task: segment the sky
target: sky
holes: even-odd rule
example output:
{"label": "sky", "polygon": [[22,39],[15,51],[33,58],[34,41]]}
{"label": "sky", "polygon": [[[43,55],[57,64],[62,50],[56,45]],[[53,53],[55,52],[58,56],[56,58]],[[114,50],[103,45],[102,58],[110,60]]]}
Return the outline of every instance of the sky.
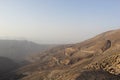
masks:
{"label": "sky", "polygon": [[92,37],[103,32],[114,29],[119,29],[120,27],[120,0],[0,0],[0,38],[15,39],[22,39],[29,40],[43,44],[64,44],[81,42],[82,41]]}

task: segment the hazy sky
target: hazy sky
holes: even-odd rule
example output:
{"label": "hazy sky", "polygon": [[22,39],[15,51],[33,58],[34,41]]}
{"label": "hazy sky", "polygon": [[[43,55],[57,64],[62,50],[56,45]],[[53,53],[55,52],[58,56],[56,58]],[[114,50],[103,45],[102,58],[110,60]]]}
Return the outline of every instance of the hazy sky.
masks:
{"label": "hazy sky", "polygon": [[86,39],[96,35],[100,33],[108,30],[120,28],[120,0],[0,0],[0,37],[3,38],[9,38],[26,39],[39,42],[40,43],[68,43],[79,42]]}

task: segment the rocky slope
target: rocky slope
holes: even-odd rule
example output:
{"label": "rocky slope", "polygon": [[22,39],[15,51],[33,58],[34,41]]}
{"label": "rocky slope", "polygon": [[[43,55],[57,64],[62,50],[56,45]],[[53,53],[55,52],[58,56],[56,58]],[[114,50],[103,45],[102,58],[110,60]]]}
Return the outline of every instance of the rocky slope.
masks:
{"label": "rocky slope", "polygon": [[80,43],[75,44],[65,45],[54,48],[47,51],[43,52],[43,54],[37,55],[33,57],[32,58],[33,63],[24,67],[20,68],[17,72],[17,75],[24,75],[24,77],[20,79],[23,80],[120,80],[120,39],[119,34],[120,36],[120,30],[111,30],[113,31],[109,31],[96,36],[95,37]]}

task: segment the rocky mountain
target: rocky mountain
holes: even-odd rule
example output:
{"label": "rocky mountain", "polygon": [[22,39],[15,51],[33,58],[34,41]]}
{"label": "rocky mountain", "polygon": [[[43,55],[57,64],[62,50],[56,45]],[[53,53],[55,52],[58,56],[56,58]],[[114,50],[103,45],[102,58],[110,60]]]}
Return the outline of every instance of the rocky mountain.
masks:
{"label": "rocky mountain", "polygon": [[8,57],[9,58],[14,60],[15,61],[22,61],[28,56],[34,54],[40,53],[40,52],[45,50],[53,46],[49,45],[44,45],[40,44],[42,45],[29,41],[23,40],[0,40],[0,56]]}
{"label": "rocky mountain", "polygon": [[25,76],[20,79],[21,80],[120,80],[120,36],[120,30],[110,30],[112,31],[105,32],[96,36],[95,37],[82,42],[81,43],[73,44],[59,46],[43,52],[43,54],[40,54],[33,57],[32,58],[33,63],[30,64],[21,68],[16,71],[16,75],[21,75]]}

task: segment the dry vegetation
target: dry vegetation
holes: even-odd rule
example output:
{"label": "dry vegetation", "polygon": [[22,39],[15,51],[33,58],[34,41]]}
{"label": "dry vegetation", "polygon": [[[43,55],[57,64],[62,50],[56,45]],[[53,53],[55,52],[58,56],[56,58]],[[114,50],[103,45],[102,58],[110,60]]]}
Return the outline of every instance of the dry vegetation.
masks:
{"label": "dry vegetation", "polygon": [[85,41],[81,43],[74,44],[61,46],[45,51],[44,53],[36,56],[37,57],[32,58],[33,63],[22,68],[17,71],[18,76],[19,74],[26,75],[26,76],[20,79],[23,80],[120,80],[120,39],[119,34],[120,36],[120,30],[112,30],[114,31],[109,31],[99,35],[91,39]]}

